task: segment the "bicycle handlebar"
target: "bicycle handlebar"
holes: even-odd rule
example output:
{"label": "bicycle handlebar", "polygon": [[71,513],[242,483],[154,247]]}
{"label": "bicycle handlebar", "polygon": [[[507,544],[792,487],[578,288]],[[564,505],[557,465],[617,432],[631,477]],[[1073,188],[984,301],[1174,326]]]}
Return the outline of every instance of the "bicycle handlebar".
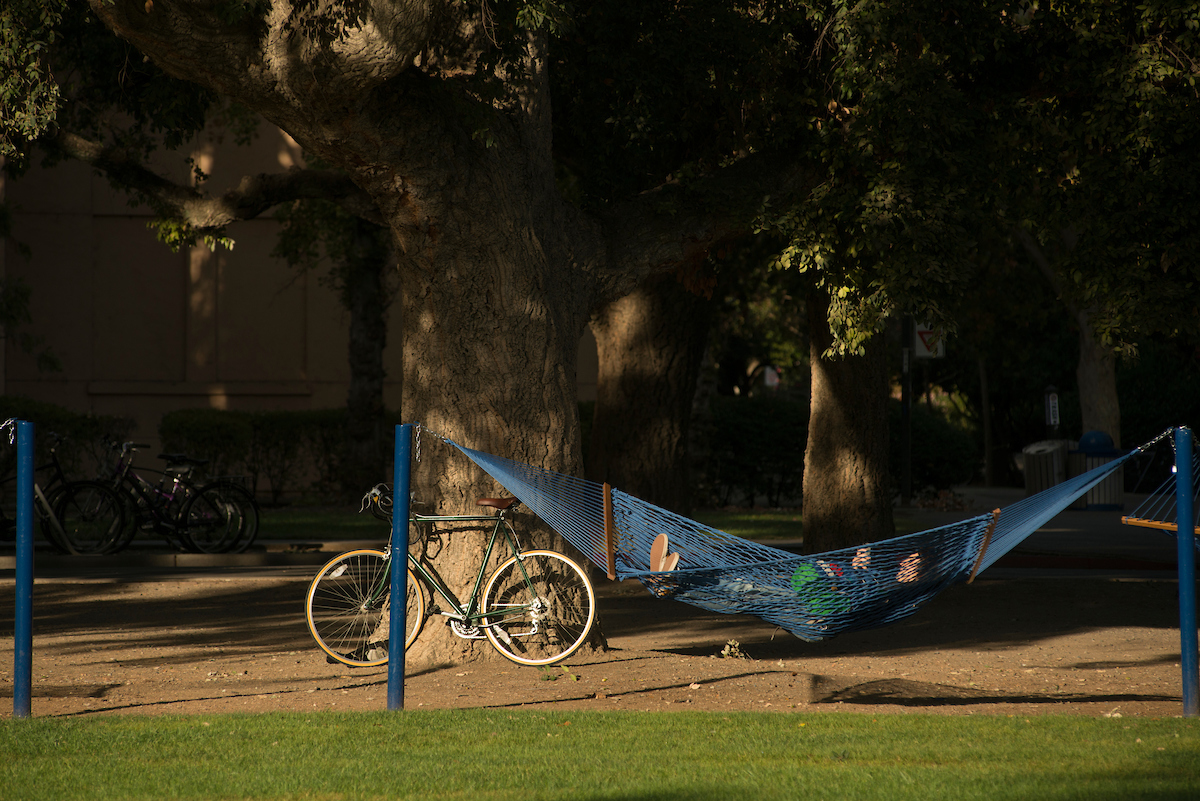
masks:
{"label": "bicycle handlebar", "polygon": [[[391,522],[393,517],[392,510],[393,506],[392,487],[385,483],[381,483],[372,488],[364,495],[360,504],[360,513],[370,507],[373,515],[380,519]],[[490,506],[497,509],[500,516],[516,508],[521,503],[516,497],[505,499],[489,499],[481,498],[476,501],[478,505]],[[502,500],[508,501],[503,505],[498,505],[493,501]]]}

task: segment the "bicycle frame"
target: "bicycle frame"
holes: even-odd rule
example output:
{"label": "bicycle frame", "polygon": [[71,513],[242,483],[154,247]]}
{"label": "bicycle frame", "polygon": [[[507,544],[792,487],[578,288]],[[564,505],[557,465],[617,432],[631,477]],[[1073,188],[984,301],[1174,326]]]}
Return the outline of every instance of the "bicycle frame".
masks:
{"label": "bicycle frame", "polygon": [[[480,595],[489,562],[503,533],[503,538],[514,555],[520,555],[521,549],[511,525],[507,519],[505,509],[494,515],[457,515],[441,516],[411,515],[410,526],[443,522],[494,522],[472,589],[465,606],[458,601],[444,583],[414,557],[412,553],[408,553],[408,565],[452,610],[439,613],[468,627],[476,627],[482,624],[485,613],[478,608]],[[377,591],[379,598],[390,590],[389,580],[385,577]],[[391,544],[385,551],[385,558],[391,558]]]}
{"label": "bicycle frame", "polygon": [[41,519],[47,521],[52,528],[60,544],[64,548],[72,555],[80,555],[64,530],[61,522],[54,513],[50,504],[41,487],[35,482],[33,487],[35,498],[35,507]]}
{"label": "bicycle frame", "polygon": [[[34,482],[33,486],[34,496],[34,511],[38,520],[50,526],[52,532],[47,532],[48,537],[52,536],[59,548],[71,555],[80,555],[65,531],[60,520],[55,514],[52,506],[43,489],[39,483]],[[5,527],[15,527],[16,522],[0,512],[0,517]]]}
{"label": "bicycle frame", "polygon": [[[143,504],[134,510],[135,522],[141,513],[147,513],[155,531],[161,534],[173,534],[178,526],[178,522],[167,513],[180,491],[186,485],[184,479],[190,468],[184,473],[177,474],[164,471],[151,471],[162,475],[157,486],[149,482],[133,469],[133,455],[138,449],[130,443],[125,443],[122,447],[117,464],[114,469],[112,481],[114,490],[121,492],[132,492]],[[172,480],[170,488],[166,486],[168,478]]]}

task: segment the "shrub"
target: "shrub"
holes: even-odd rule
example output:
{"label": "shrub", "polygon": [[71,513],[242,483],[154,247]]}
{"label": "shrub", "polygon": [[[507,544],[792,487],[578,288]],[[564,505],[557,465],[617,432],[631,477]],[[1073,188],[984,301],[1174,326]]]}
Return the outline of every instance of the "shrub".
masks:
{"label": "shrub", "polygon": [[204,472],[212,477],[248,471],[254,437],[254,430],[251,415],[241,412],[205,408],[175,410],[164,415],[159,426],[159,435],[164,451],[185,453],[190,456],[210,460]]}
{"label": "shrub", "polygon": [[322,496],[330,497],[339,495],[343,488],[342,476],[346,458],[347,424],[348,414],[345,408],[313,410],[303,413],[306,421],[301,429],[302,449],[307,462],[312,467],[314,488]]}
{"label": "shrub", "polygon": [[719,396],[712,398],[712,427],[708,450],[710,455],[706,466],[707,480],[720,506],[736,502],[753,507],[757,498],[764,497],[769,506],[779,506],[786,500],[799,498],[801,491],[808,422],[808,404],[773,396],[742,397]]}
{"label": "shrub", "polygon": [[[361,494],[362,486],[344,487],[342,479],[347,475],[347,411],[343,408],[309,410],[279,410],[248,412],[205,409],[183,410],[166,414],[160,425],[160,436],[167,450],[179,451],[211,460],[207,472],[211,475],[244,471],[255,494],[265,486],[269,486],[270,503],[279,504],[288,493],[312,491],[324,497],[338,496],[345,489]],[[398,419],[398,414],[385,412],[385,427],[391,431]]]}
{"label": "shrub", "polygon": [[[941,410],[921,403],[913,403],[911,418],[911,477],[914,493],[929,485],[940,490],[971,481],[981,465],[981,457],[971,433],[950,422]],[[901,443],[901,403],[896,401],[889,405],[889,465],[895,487],[899,487],[902,464]]]}
{"label": "shrub", "polygon": [[[0,396],[0,421],[12,418],[35,423],[35,463],[40,466],[49,462],[50,449],[55,443],[55,434],[59,437],[56,454],[66,473],[72,478],[94,478],[109,460],[109,446],[128,437],[135,425],[132,419],[118,416],[85,414],[78,413],[52,403],[16,396]],[[15,447],[0,449],[0,480],[15,476],[17,455]]]}

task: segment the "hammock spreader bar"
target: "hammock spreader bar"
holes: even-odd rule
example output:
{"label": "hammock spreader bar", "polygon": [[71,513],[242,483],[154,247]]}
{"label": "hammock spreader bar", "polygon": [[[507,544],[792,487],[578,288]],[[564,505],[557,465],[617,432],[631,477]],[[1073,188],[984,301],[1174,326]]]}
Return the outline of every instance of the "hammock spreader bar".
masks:
{"label": "hammock spreader bar", "polygon": [[[1122,524],[1156,529],[1174,534],[1178,533],[1176,474],[1171,474],[1130,515],[1122,517]],[[1193,507],[1196,518],[1193,522],[1193,526],[1200,526],[1200,453],[1192,453],[1193,496],[1195,500]],[[1200,539],[1196,547],[1200,550]]]}
{"label": "hammock spreader bar", "polygon": [[[1136,450],[1003,509],[930,530],[826,553],[801,556],[722,532],[648,503],[608,486],[481,452],[440,437],[468,457],[612,579],[636,578],[659,597],[670,597],[713,611],[754,615],[778,625],[804,640],[819,640],[845,632],[882,626],[910,615],[947,587],[969,581],[1122,466]],[[670,553],[671,559],[652,566],[650,553],[658,539],[658,554]],[[678,565],[672,571],[659,570],[663,564]]]}

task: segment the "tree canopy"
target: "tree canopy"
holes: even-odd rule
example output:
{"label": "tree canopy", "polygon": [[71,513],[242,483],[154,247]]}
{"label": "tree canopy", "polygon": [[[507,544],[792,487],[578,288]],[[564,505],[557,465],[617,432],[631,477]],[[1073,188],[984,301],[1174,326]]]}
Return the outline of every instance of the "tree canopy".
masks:
{"label": "tree canopy", "polygon": [[[554,149],[560,186],[583,208],[598,209],[669,181],[681,182],[746,156],[782,147],[820,166],[826,177],[809,193],[769,207],[763,223],[790,236],[778,265],[813,271],[836,299],[831,314],[837,348],[852,351],[897,307],[955,326],[944,303],[968,288],[979,226],[1024,226],[1055,251],[1065,290],[1100,311],[1096,330],[1115,347],[1133,343],[1139,330],[1194,331],[1192,311],[1172,301],[1188,283],[1195,224],[1195,138],[1186,134],[1195,115],[1197,9],[1186,2],[1040,4],[1010,3],[683,2],[666,5],[616,0],[562,6],[548,1],[463,4],[252,2],[132,4],[96,2],[95,11],[125,34],[168,40],[170,29],[194,31],[197,50],[206,41],[244,48],[239,60],[209,64],[203,53],[136,57],[114,37],[80,35],[96,19],[60,0],[13,0],[0,19],[4,154],[19,160],[24,142],[55,128],[67,153],[128,164],[125,181],[151,192],[152,179],[134,177],[134,162],[156,139],[170,147],[195,132],[214,108],[236,121],[234,98],[260,112],[245,80],[218,65],[308,63],[308,82],[368,90],[419,72],[457,98],[452,112],[475,142],[498,144],[497,111],[522,103],[521,60],[536,37],[553,87]],[[218,232],[222,221],[262,210],[256,203],[204,215],[193,197],[188,226]],[[289,193],[326,194],[327,184],[302,190],[290,185],[245,192],[269,203]],[[52,81],[47,57],[64,38],[84,46],[61,58]],[[317,116],[318,91],[294,114]],[[114,108],[129,117],[119,130],[109,124]],[[114,138],[99,148],[102,130]]]}
{"label": "tree canopy", "polygon": [[[1026,233],[1050,256],[1060,292],[1085,310],[1110,347],[1128,347],[1148,331],[1195,337],[1195,140],[1198,6],[1176,1],[1050,4],[993,0],[950,0],[941,3],[808,0],[556,3],[546,0],[415,3],[350,0],[91,1],[89,15],[77,4],[13,0],[0,17],[4,149],[11,159],[34,137],[93,163],[161,205],[167,239],[220,234],[222,225],[298,197],[323,197],[389,228],[399,259],[408,359],[405,415],[424,419],[481,447],[511,431],[511,455],[566,468],[575,464],[572,349],[590,315],[656,273],[672,271],[694,285],[711,286],[704,259],[724,242],[758,228],[784,244],[774,264],[803,272],[828,298],[829,351],[860,354],[896,314],[912,313],[954,332],[982,270],[1003,261],[980,258],[980,244]],[[179,141],[215,111],[237,121],[244,107],[283,127],[331,168],[252,177],[223,198],[162,182],[140,163],[150,141]],[[66,36],[86,48],[57,48]]]}

